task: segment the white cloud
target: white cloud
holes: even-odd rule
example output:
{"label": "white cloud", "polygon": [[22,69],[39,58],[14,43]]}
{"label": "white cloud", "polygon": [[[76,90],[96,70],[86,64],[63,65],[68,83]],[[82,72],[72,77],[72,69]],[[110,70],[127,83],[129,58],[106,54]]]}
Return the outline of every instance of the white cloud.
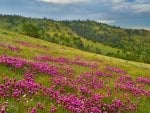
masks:
{"label": "white cloud", "polygon": [[121,4],[125,2],[125,0],[98,0],[104,3],[109,4],[116,5]]}
{"label": "white cloud", "polygon": [[121,4],[125,2],[125,0],[112,0],[112,3],[117,4]]}
{"label": "white cloud", "polygon": [[63,4],[69,4],[80,3],[84,2],[86,3],[88,2],[92,4],[93,3],[97,1],[99,1],[99,3],[106,4],[110,6],[110,8],[111,8],[115,11],[120,12],[129,10],[130,11],[138,13],[149,12],[150,12],[150,1],[148,0],[133,0],[132,2],[128,2],[128,0],[36,0],[39,1],[48,3]]}
{"label": "white cloud", "polygon": [[112,8],[114,10],[119,12],[122,11],[127,11],[128,10],[133,12],[140,13],[150,12],[150,1],[148,0],[135,0],[131,2],[127,2],[127,0],[110,0],[112,1],[108,0],[105,0],[105,3],[109,4]]}
{"label": "white cloud", "polygon": [[144,26],[132,26],[134,27],[129,27],[127,28],[137,29],[141,29],[150,30],[150,27]]}
{"label": "white cloud", "polygon": [[115,20],[94,20],[97,22],[102,23],[111,24],[115,22]]}
{"label": "white cloud", "polygon": [[150,12],[150,4],[136,4],[138,5],[134,5],[133,4],[132,9],[136,11],[135,12],[141,13],[144,12]]}
{"label": "white cloud", "polygon": [[50,3],[63,4],[69,4],[81,2],[85,2],[89,0],[37,0],[40,1]]}

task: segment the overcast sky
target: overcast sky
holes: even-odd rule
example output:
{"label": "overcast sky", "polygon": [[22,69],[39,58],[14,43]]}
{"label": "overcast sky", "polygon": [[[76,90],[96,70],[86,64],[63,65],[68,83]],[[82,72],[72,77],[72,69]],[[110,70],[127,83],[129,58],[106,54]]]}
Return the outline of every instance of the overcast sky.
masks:
{"label": "overcast sky", "polygon": [[78,19],[87,20],[85,19],[95,20],[99,22],[101,22],[109,24],[128,28],[141,28],[150,29],[150,0],[0,0],[0,13],[3,14],[16,14],[29,17],[41,17],[39,18],[45,17],[53,19],[61,20]]}

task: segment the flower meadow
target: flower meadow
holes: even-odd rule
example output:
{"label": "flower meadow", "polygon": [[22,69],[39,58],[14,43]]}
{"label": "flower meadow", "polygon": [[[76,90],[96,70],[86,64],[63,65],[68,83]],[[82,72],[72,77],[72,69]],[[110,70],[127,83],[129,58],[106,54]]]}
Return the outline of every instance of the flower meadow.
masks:
{"label": "flower meadow", "polygon": [[[9,108],[9,104],[7,101],[8,98],[11,98],[21,103],[21,99],[26,97],[31,99],[35,96],[41,96],[45,97],[49,99],[49,101],[53,101],[53,104],[49,108],[49,112],[56,113],[59,108],[58,105],[62,107],[66,111],[74,113],[114,113],[133,112],[137,110],[138,104],[142,96],[150,97],[150,90],[143,88],[149,85],[150,79],[146,78],[140,77],[134,80],[128,75],[124,75],[125,73],[123,70],[111,67],[106,67],[106,71],[108,70],[117,74],[113,74],[99,71],[100,70],[94,69],[97,71],[86,72],[75,76],[72,67],[66,67],[65,71],[68,71],[68,74],[61,70],[61,68],[57,65],[50,65],[50,62],[56,62],[59,64],[76,65],[87,66],[90,68],[97,68],[97,65],[88,62],[72,60],[63,58],[56,58],[45,56],[39,56],[35,58],[39,61],[33,60],[28,60],[16,57],[7,56],[6,55],[0,57],[0,65],[4,65],[8,67],[12,68],[16,70],[20,69],[24,70],[23,79],[19,80],[6,78],[4,77],[0,86],[0,97],[4,99],[6,102],[1,104],[1,113],[7,113]],[[42,85],[42,83],[37,83],[35,79],[40,73],[43,76],[49,76],[50,81],[52,85],[46,86]],[[42,103],[36,103],[36,105],[32,108],[29,107],[30,113],[34,113],[38,112],[43,109],[46,109]],[[109,87],[108,80],[115,79],[113,88]],[[138,100],[132,102],[132,96],[133,97]],[[113,98],[115,94],[115,96],[119,98]],[[120,93],[121,92],[124,94],[120,95]]]}
{"label": "flower meadow", "polygon": [[[150,78],[141,76],[143,75],[134,76],[130,75],[127,70],[122,69],[118,66],[108,65],[110,64],[103,65],[101,61],[93,60],[89,60],[79,56],[76,56],[69,58],[64,55],[55,55],[51,53],[39,54],[35,55],[29,59],[22,57],[23,55],[18,56],[21,53],[25,51],[19,46],[9,46],[1,43],[0,47],[9,51],[17,55],[3,54],[0,55],[0,68],[6,69],[9,73],[0,73],[0,113],[60,113],[140,113],[142,105],[146,100],[147,104],[143,104],[149,106],[148,103],[150,103]],[[35,45],[31,43],[21,41],[17,41],[16,43],[28,48],[37,49],[35,48],[41,49],[44,51],[48,51],[48,47]],[[142,113],[148,113],[148,110]],[[13,49],[8,49],[11,47]]]}
{"label": "flower meadow", "polygon": [[22,50],[18,47],[14,46],[8,44],[0,43],[0,47],[2,47],[6,49],[7,50],[9,50],[15,52],[20,52]]}

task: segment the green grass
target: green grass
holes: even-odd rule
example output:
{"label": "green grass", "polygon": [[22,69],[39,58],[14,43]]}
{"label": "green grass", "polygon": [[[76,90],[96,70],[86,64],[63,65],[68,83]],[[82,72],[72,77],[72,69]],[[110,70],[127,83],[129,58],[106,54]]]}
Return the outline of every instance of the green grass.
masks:
{"label": "green grass", "polygon": [[10,79],[16,78],[14,79],[19,80],[23,78],[23,71],[22,70],[10,68],[6,66],[0,65],[0,80],[7,78],[12,78]]}
{"label": "green grass", "polygon": [[[80,36],[73,31],[71,29],[60,22],[54,21],[48,21],[40,19],[32,19],[21,17],[16,17],[16,19],[12,17],[0,17],[0,27],[1,29],[5,29],[11,31],[23,34],[22,27],[23,29],[23,24],[27,24],[31,23],[36,26],[40,25],[42,22],[42,24],[46,24],[46,30],[45,30],[50,36],[55,38],[55,40],[59,41],[56,43],[68,43],[62,38],[66,38],[68,39],[72,42],[71,45],[73,48],[73,38],[76,37],[80,37],[81,41],[82,40],[84,47],[90,46],[89,47],[90,49],[86,51],[90,51],[92,52],[96,51],[96,48],[100,50],[102,54],[106,55],[108,53],[117,53],[117,51],[122,51],[119,49],[113,48],[109,46],[99,43],[100,42],[95,43],[92,41],[88,40],[85,38]],[[58,34],[58,37],[54,36],[54,34]],[[24,21],[25,19],[25,22],[21,22]],[[10,22],[13,21],[12,23]],[[48,40],[50,39],[45,39]],[[13,23],[15,24],[12,24]],[[61,36],[63,37],[60,37]]]}
{"label": "green grass", "polygon": [[95,43],[91,41],[84,38],[81,38],[85,46],[89,46],[91,51],[93,51],[94,50],[95,52],[95,48],[99,48],[97,49],[101,50],[101,53],[106,54],[112,52],[113,53],[117,53],[117,51],[122,51],[119,49],[110,47],[110,46],[105,45],[98,42],[95,42]]}
{"label": "green grass", "polygon": [[[47,55],[60,56],[64,56],[68,58],[75,58],[79,56],[82,56],[83,59],[94,60],[99,60],[100,66],[103,67],[106,65],[110,65],[119,67],[123,68],[131,74],[137,76],[139,75],[148,76],[150,72],[150,66],[149,64],[141,63],[130,61],[114,58],[105,56],[79,50],[63,46],[49,42],[34,38],[33,38],[15,33],[6,31],[4,30],[0,30],[0,42],[12,44],[16,46],[21,48],[23,50],[19,53],[17,52],[7,51],[3,51],[3,50],[0,46],[0,54],[7,54],[13,56],[20,56],[27,59],[30,59],[38,55],[49,54]],[[22,46],[19,44],[15,42],[18,41],[29,42],[36,45],[46,46],[48,49],[49,50],[45,50],[44,48],[35,48],[24,46]],[[4,33],[4,32],[8,34],[7,35],[5,34]]]}
{"label": "green grass", "polygon": [[[129,61],[119,59],[105,56],[79,50],[67,47],[52,43],[42,40],[22,35],[4,30],[0,30],[0,42],[2,43],[6,43],[20,48],[22,50],[19,52],[15,52],[8,50],[3,49],[5,48],[0,47],[0,55],[4,55],[17,56],[30,60],[33,60],[33,58],[39,55],[51,55],[57,57],[66,57],[72,59],[76,58],[77,57],[82,57],[82,60],[95,61],[97,62],[99,66],[96,70],[100,70],[104,71],[106,66],[112,66],[121,68],[127,71],[129,75],[131,75],[134,79],[138,77],[139,76],[148,77],[149,79],[150,71],[150,65],[148,64],[140,63]],[[0,65],[0,82],[4,77],[5,76],[11,78],[15,78],[18,80],[22,78],[23,70],[11,69],[6,66]],[[47,107],[46,111],[42,111],[42,113],[47,113],[50,108],[51,104],[52,105],[56,103],[46,97],[40,96],[35,96],[31,98],[27,97],[26,97],[29,102],[28,103],[30,107],[30,109],[35,106],[37,102],[41,102]],[[23,102],[19,103],[15,100],[11,99],[8,99],[9,105],[8,113],[19,113],[20,111],[24,113],[25,113],[26,108],[25,110],[24,106],[28,106],[23,104]],[[136,113],[148,113],[149,109],[149,105],[150,103],[149,98],[142,98],[139,109]],[[35,81],[38,83],[40,83],[45,86],[50,86],[51,84],[50,80],[48,76],[43,74],[39,74],[38,76],[37,74]],[[92,69],[87,67],[86,68],[81,66],[75,65],[71,65],[75,71],[75,74],[78,75],[84,72],[88,71],[92,71]],[[38,47],[32,48],[34,47],[23,46],[16,42],[18,41],[29,42],[34,45],[39,45],[43,47]],[[58,113],[67,113],[62,107],[58,105],[59,111],[58,109]],[[112,82],[109,83],[110,87],[112,85],[114,80],[110,78],[103,78],[101,79],[106,79],[112,81]],[[0,98],[0,102],[3,103],[7,100],[6,99]],[[69,92],[71,90],[69,86],[65,90]],[[107,91],[103,90],[101,91],[97,91],[103,93]],[[22,102],[24,98],[22,96]],[[109,50],[109,46],[107,49]],[[46,47],[47,49],[43,48]],[[17,106],[13,106],[16,105],[17,103]]]}

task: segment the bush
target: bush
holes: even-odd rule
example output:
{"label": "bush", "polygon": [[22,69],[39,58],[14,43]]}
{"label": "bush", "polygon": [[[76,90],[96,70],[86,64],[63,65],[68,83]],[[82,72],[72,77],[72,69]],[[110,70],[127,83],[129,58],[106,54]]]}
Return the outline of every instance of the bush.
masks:
{"label": "bush", "polygon": [[40,37],[40,33],[38,32],[40,32],[39,28],[31,24],[24,24],[23,27],[23,31],[26,35],[36,38]]}

